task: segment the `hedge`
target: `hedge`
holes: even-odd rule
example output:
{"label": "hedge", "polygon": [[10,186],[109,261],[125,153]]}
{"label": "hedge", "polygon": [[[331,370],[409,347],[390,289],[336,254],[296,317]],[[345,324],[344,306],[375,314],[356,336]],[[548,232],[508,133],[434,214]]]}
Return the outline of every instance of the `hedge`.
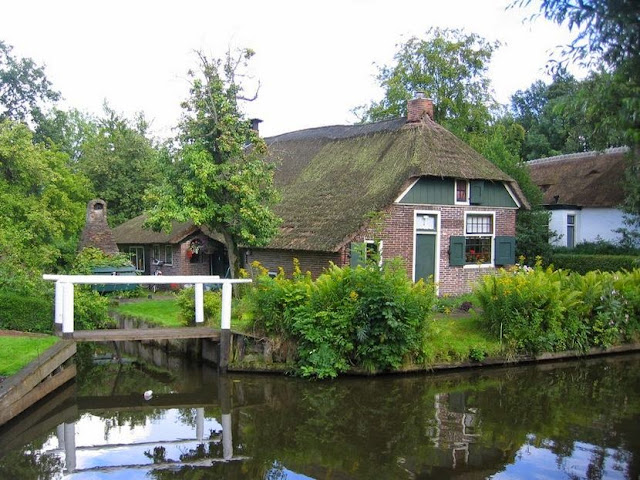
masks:
{"label": "hedge", "polygon": [[624,270],[630,270],[640,267],[640,256],[628,255],[590,255],[568,254],[553,254],[552,261],[554,268],[558,269],[569,270],[580,274],[584,274],[590,271],[614,272]]}
{"label": "hedge", "polygon": [[17,330],[29,332],[51,333],[53,330],[53,299],[49,296],[26,295],[10,291],[0,291],[0,325],[0,329]]}

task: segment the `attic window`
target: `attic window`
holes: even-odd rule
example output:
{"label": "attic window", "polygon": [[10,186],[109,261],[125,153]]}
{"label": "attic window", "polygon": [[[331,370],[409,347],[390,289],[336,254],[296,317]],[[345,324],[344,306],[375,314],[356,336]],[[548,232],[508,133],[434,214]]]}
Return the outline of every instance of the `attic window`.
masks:
{"label": "attic window", "polygon": [[469,182],[465,180],[455,180],[455,203],[458,204],[469,205]]}
{"label": "attic window", "polygon": [[94,205],[94,210],[102,210],[104,209],[104,205],[101,203],[97,203],[95,204]]}
{"label": "attic window", "polygon": [[600,173],[598,170],[594,169],[590,171],[587,175],[588,176]]}

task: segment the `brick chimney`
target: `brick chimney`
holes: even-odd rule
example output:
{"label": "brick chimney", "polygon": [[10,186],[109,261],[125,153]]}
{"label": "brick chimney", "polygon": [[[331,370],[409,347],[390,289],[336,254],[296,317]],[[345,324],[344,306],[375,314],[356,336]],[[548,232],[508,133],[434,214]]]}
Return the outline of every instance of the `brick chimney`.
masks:
{"label": "brick chimney", "polygon": [[251,128],[251,129],[255,131],[257,133],[259,133],[259,124],[263,122],[263,120],[256,118],[252,118],[251,120],[250,118]]}
{"label": "brick chimney", "polygon": [[433,100],[426,98],[425,92],[417,92],[415,97],[408,101],[407,123],[416,123],[422,121],[425,115],[428,115],[431,120],[433,120],[434,114],[434,109]]}
{"label": "brick chimney", "polygon": [[107,223],[107,212],[106,201],[99,199],[94,199],[87,204],[86,221],[79,245],[79,250],[88,247],[93,247],[101,249],[106,255],[113,255],[119,252],[111,230]]}

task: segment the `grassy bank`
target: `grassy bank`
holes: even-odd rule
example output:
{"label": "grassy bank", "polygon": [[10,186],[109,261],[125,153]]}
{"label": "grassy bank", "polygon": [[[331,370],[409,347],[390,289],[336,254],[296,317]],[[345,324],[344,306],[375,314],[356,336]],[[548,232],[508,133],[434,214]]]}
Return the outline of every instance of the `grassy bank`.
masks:
{"label": "grassy bank", "polygon": [[113,309],[119,313],[132,316],[158,326],[167,327],[180,327],[185,326],[184,322],[180,320],[180,308],[175,298],[164,299],[143,300],[127,303],[122,303]]}
{"label": "grassy bank", "polygon": [[16,373],[58,341],[58,338],[53,336],[15,336],[0,336],[0,376],[8,376]]}

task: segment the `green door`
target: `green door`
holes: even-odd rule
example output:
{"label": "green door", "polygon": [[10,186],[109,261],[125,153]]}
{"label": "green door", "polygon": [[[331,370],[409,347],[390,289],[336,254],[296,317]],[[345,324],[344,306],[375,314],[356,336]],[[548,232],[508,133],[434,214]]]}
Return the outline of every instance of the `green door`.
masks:
{"label": "green door", "polygon": [[430,234],[417,234],[416,239],[415,277],[415,282],[422,278],[426,281],[429,280],[429,276],[435,276],[436,243],[436,235]]}

